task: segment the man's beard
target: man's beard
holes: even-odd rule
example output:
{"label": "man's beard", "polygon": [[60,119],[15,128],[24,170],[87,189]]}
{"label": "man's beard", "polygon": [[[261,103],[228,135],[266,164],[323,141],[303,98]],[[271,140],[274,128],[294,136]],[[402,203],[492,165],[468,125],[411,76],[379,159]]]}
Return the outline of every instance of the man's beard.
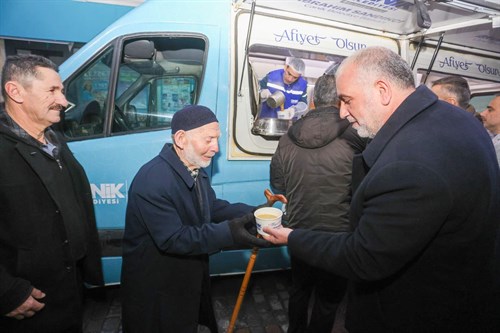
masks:
{"label": "man's beard", "polygon": [[376,133],[374,133],[365,125],[359,125],[357,126],[359,127],[355,128],[359,136],[365,138],[372,138],[374,137]]}
{"label": "man's beard", "polygon": [[207,161],[203,160],[201,156],[200,156],[194,151],[194,147],[190,144],[188,144],[185,149],[185,159],[192,165],[194,165],[200,168],[205,168],[209,166],[211,162],[211,159]]}

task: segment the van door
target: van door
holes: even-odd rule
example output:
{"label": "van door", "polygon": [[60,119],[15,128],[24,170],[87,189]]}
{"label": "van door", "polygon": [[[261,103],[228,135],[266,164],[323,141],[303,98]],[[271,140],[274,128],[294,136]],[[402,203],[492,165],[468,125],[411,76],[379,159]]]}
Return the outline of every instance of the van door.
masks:
{"label": "van door", "polygon": [[[67,100],[75,105],[66,112],[62,125],[64,133],[77,159],[84,165],[90,181],[100,236],[102,242],[106,283],[120,282],[121,246],[129,186],[138,169],[146,162],[158,154],[165,143],[170,141],[170,125],[173,114],[188,104],[201,103],[215,110],[215,101],[209,97],[216,95],[217,85],[202,85],[210,53],[212,71],[217,71],[218,47],[208,49],[208,36],[199,34],[139,34],[121,37],[105,47],[82,68],[65,81]],[[211,42],[217,46],[217,34],[213,34]]]}

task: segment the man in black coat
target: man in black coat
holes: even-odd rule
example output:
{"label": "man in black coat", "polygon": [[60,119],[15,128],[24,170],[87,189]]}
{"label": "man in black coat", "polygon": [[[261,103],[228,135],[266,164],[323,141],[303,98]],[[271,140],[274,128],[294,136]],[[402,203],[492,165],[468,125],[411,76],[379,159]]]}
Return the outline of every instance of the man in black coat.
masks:
{"label": "man in black coat", "polygon": [[83,282],[95,285],[102,285],[103,281],[98,240],[90,188],[85,172],[69,150],[62,138],[50,129],[51,125],[60,121],[60,114],[68,104],[63,93],[63,86],[57,71],[57,66],[47,59],[37,55],[8,57],[2,73],[2,91],[5,102],[5,109],[0,110],[0,228],[0,333],[39,333],[82,332],[82,300]]}
{"label": "man in black coat", "polygon": [[[293,229],[298,228],[336,232],[349,231],[348,211],[351,198],[351,175],[353,155],[362,151],[364,143],[346,119],[341,119],[337,106],[338,100],[334,75],[323,75],[316,81],[314,89],[314,103],[316,108],[294,123],[286,135],[282,136],[270,165],[270,181],[274,190],[285,194],[288,201],[287,208],[288,226]],[[347,282],[345,278],[310,265],[308,262],[296,257],[291,253],[291,269],[292,283],[289,293],[289,324],[288,333],[297,332],[330,333],[339,303],[344,297]],[[308,322],[309,300],[314,301]]]}
{"label": "man in black coat", "polygon": [[[172,129],[173,145],[166,144],[159,155],[144,165],[136,175],[130,187],[123,244],[122,289],[123,300],[122,305],[124,333],[162,332],[167,333],[197,333],[199,323],[207,326],[214,333],[218,331],[210,293],[209,255],[234,244],[250,246],[265,246],[270,243],[255,237],[255,219],[252,213],[255,207],[240,203],[231,203],[217,198],[204,169],[218,151],[219,125],[214,113],[203,105],[188,106],[174,114],[171,125]],[[254,231],[253,235],[246,230],[245,225]]]}
{"label": "man in black coat", "polygon": [[340,114],[351,122],[360,135],[374,138],[362,154],[353,159],[353,185],[355,189],[350,208],[350,221],[355,231],[335,234],[304,230],[279,229],[263,230],[272,236],[264,237],[274,243],[288,243],[291,253],[311,263],[346,277],[353,282],[348,292],[346,327],[350,333],[405,332],[500,332],[497,293],[493,293],[498,278],[493,275],[495,240],[500,219],[500,176],[492,143],[479,122],[469,113],[440,100],[425,86],[415,87],[412,70],[400,56],[383,47],[371,47],[357,52],[342,63],[337,72],[337,86],[341,104]]}

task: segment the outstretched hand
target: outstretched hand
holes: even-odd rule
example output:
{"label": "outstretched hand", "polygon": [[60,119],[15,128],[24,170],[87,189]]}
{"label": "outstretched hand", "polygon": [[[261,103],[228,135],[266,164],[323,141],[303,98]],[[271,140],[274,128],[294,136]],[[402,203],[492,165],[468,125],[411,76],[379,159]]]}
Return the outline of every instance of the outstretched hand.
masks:
{"label": "outstretched hand", "polygon": [[255,232],[255,218],[253,213],[249,213],[241,217],[230,220],[228,223],[230,230],[234,243],[247,246],[256,247],[267,247],[271,245],[268,241],[256,237]]}
{"label": "outstretched hand", "polygon": [[263,231],[269,235],[263,235],[263,238],[267,241],[273,244],[280,245],[284,245],[288,244],[288,240],[289,234],[294,230],[292,229],[283,227],[275,228],[267,227],[267,226],[263,228]]}

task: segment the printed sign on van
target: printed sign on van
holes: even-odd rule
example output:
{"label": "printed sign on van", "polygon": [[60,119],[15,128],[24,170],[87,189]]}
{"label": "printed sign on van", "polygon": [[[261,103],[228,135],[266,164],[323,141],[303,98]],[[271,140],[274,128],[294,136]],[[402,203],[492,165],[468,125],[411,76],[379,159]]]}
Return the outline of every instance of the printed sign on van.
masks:
{"label": "printed sign on van", "polygon": [[[498,60],[482,56],[478,56],[469,54],[465,55],[459,53],[446,50],[440,50],[436,58],[432,69],[444,73],[452,75],[462,75],[468,77],[488,80],[498,82],[500,81],[500,69]],[[431,47],[427,47],[422,49],[417,60],[416,68],[422,70],[427,68],[432,58],[435,49]],[[416,44],[411,44],[410,52],[414,53],[416,49]]]}
{"label": "printed sign on van", "polygon": [[290,29],[284,29],[278,33],[274,32],[275,40],[278,44],[284,41],[298,43],[300,46],[305,44],[313,46],[319,45],[323,42],[324,43],[333,42],[337,49],[353,51],[365,48],[367,47],[367,44],[354,40],[352,40],[347,37],[340,37],[323,35],[303,33],[296,28]]}
{"label": "printed sign on van", "polygon": [[95,184],[91,183],[91,191],[94,205],[116,205],[121,203],[121,201],[126,202],[126,198],[127,190],[126,183],[107,183]]}
{"label": "printed sign on van", "polygon": [[413,30],[407,23],[413,19],[412,12],[414,5],[413,1],[403,0],[343,0],[339,1],[325,0],[311,0],[279,1],[267,0],[261,2],[267,6],[280,9],[291,12],[352,24],[356,24],[356,20],[367,21],[377,25],[373,28],[381,29],[383,27],[385,31],[400,32],[409,32]]}
{"label": "printed sign on van", "polygon": [[[398,48],[397,43],[392,39],[329,27],[321,26],[309,23],[289,20],[283,20],[279,18],[270,18],[258,15],[254,17],[253,32],[251,36],[251,44],[278,45],[287,48],[302,50],[307,50],[329,54],[334,53],[344,56],[348,55],[357,50],[376,45],[387,47],[397,52]],[[242,32],[249,23],[240,17],[239,23]]]}

